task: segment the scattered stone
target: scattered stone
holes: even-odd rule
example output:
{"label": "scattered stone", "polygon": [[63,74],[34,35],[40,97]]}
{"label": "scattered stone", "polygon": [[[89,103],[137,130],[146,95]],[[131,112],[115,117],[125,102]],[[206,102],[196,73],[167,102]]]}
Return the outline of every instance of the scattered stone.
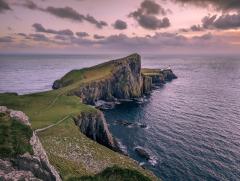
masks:
{"label": "scattered stone", "polygon": [[0,113],[6,113],[7,111],[7,107],[5,106],[0,106]]}
{"label": "scattered stone", "polygon": [[135,148],[135,150],[139,156],[140,156],[148,160],[151,158],[149,153],[143,148],[139,146]]}
{"label": "scattered stone", "polygon": [[147,125],[146,124],[138,123],[134,123],[123,120],[117,120],[113,122],[116,124],[130,128],[135,128],[133,127],[137,128],[135,127],[143,128],[147,128]]}
{"label": "scattered stone", "polygon": [[21,111],[17,111],[9,109],[8,109],[10,117],[16,119],[22,123],[23,124],[30,126],[30,124],[28,116],[27,116]]}

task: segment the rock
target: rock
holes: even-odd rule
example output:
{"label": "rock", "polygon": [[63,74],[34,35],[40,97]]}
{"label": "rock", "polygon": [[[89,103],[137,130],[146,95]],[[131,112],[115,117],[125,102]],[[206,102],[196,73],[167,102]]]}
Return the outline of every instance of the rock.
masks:
{"label": "rock", "polygon": [[143,93],[146,94],[150,94],[150,93],[152,89],[152,77],[148,76],[141,75],[143,76]]}
{"label": "rock", "polygon": [[117,151],[121,152],[117,145],[115,140],[111,134],[108,128],[106,121],[102,112],[100,111],[95,111],[97,112],[93,112],[87,113],[88,112],[83,112],[78,116],[74,118],[75,123],[80,129],[80,131],[88,137],[109,148],[115,151]]}
{"label": "rock", "polygon": [[7,111],[7,107],[5,106],[0,106],[0,113],[6,113]]}
{"label": "rock", "polygon": [[177,78],[177,77],[173,72],[171,69],[166,69],[162,71],[164,78],[165,81],[170,81]]}
{"label": "rock", "polygon": [[124,120],[116,120],[115,123],[119,125],[126,126],[130,126],[134,124],[134,123],[129,122]]}
{"label": "rock", "polygon": [[26,180],[39,181],[42,180],[34,176],[32,172],[23,170],[20,170],[14,166],[10,160],[6,160],[0,159],[0,180],[6,181],[15,180],[13,181],[22,180]]}
{"label": "rock", "polygon": [[116,120],[114,123],[119,125],[131,128],[135,128],[133,127],[138,128],[136,127],[143,128],[147,128],[147,125],[146,124],[138,123],[134,123],[123,120]]}
{"label": "rock", "polygon": [[140,128],[147,128],[147,125],[145,124],[139,124]]}
{"label": "rock", "polygon": [[101,100],[99,100],[95,102],[95,107],[103,110],[111,109],[115,108],[116,104],[118,104],[118,102],[108,102]]}
{"label": "rock", "polygon": [[16,119],[22,123],[23,124],[30,126],[30,124],[28,116],[27,116],[21,111],[17,111],[9,109],[8,109],[10,117]]}
{"label": "rock", "polygon": [[140,156],[148,160],[151,158],[150,155],[144,148],[140,147],[136,147],[135,150],[138,154]]}
{"label": "rock", "polygon": [[55,80],[57,81],[54,81],[52,88],[54,89],[58,89],[62,87],[61,81],[59,80]]}

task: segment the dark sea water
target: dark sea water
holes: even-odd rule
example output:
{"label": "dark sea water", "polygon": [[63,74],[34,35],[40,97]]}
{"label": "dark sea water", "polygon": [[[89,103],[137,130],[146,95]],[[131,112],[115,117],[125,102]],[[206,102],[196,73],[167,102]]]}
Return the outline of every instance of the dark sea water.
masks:
{"label": "dark sea water", "polygon": [[[158,176],[164,180],[169,181],[181,180],[185,181],[190,180],[198,181],[205,180],[227,180],[236,181],[240,180],[240,56],[159,56],[147,55],[142,57],[142,64],[146,67],[154,68],[158,67],[162,68],[170,66],[179,78],[153,91],[143,104],[127,103],[120,105],[115,109],[105,111],[105,115],[109,124],[113,134],[123,145],[131,157],[137,160],[153,171]],[[17,92],[21,94],[47,90],[51,89],[52,82],[71,70],[93,65],[116,57],[113,55],[43,55],[14,55],[16,56],[0,55],[0,92]],[[138,156],[134,150],[135,146],[143,146],[151,155],[153,159],[149,162]],[[147,125],[146,129],[135,127],[127,127],[116,125],[115,121],[120,119],[135,123],[142,123]]]}

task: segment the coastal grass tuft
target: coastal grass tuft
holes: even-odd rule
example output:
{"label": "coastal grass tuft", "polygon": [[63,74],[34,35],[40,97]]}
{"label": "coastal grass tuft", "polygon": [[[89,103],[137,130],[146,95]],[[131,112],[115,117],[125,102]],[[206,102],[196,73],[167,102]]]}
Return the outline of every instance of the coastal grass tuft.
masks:
{"label": "coastal grass tuft", "polygon": [[150,179],[139,172],[135,170],[131,169],[127,169],[121,168],[117,166],[112,166],[114,167],[109,167],[100,173],[93,176],[85,176],[78,178],[74,177],[67,180],[69,181],[151,181]]}
{"label": "coastal grass tuft", "polygon": [[29,143],[32,136],[32,131],[30,127],[21,123],[17,120],[10,118],[8,114],[1,113],[0,118],[0,157],[7,157],[9,158],[14,157],[18,155],[21,155],[27,152],[31,154],[33,154],[32,146]]}

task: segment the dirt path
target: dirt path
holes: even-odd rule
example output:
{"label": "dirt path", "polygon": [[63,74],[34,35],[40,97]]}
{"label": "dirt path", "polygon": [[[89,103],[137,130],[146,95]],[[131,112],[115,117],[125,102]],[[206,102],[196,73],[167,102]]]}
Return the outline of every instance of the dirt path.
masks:
{"label": "dirt path", "polygon": [[56,123],[50,125],[46,127],[38,129],[35,130],[36,133],[44,131],[55,126],[56,126],[65,120],[71,117],[71,115],[68,115],[66,116],[62,119],[60,120]]}

